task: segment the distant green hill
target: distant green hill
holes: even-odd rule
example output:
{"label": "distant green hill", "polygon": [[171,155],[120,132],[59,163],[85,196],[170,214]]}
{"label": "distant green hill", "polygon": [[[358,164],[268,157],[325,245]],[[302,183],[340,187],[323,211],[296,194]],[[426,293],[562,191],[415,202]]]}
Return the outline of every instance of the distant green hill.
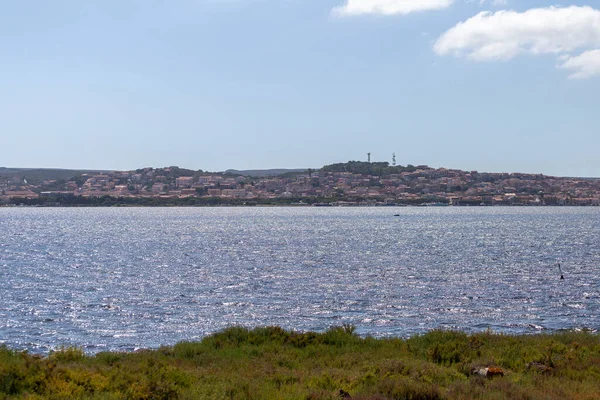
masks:
{"label": "distant green hill", "polygon": [[81,174],[93,174],[107,172],[105,169],[104,171],[98,170],[82,170],[60,169],[32,168],[14,168],[0,167],[0,176],[7,176],[11,178],[16,178],[21,180],[26,179],[29,184],[37,184],[45,180],[57,180],[61,179],[66,180]]}
{"label": "distant green hill", "polygon": [[225,171],[225,173],[230,174],[245,176],[258,177],[262,177],[277,176],[286,174],[291,173],[303,173],[308,171],[308,167],[304,169],[276,169],[254,170],[240,170],[230,169]]}
{"label": "distant green hill", "polygon": [[390,166],[388,162],[372,162],[348,161],[350,162],[333,164],[322,167],[320,171],[325,172],[349,172],[349,173],[366,175],[379,176],[402,173],[407,171],[412,172],[416,170],[416,167],[409,165],[405,167],[403,166]]}

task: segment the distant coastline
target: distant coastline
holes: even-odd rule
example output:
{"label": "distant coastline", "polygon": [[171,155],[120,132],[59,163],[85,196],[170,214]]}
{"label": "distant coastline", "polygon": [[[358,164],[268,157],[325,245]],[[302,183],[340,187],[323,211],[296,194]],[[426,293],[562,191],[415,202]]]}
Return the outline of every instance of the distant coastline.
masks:
{"label": "distant coastline", "polygon": [[352,207],[356,208],[377,207],[407,207],[416,208],[491,207],[558,207],[562,208],[575,207],[598,207],[598,204],[584,204],[580,205],[572,204],[488,204],[485,203],[453,205],[442,203],[389,203],[357,202],[350,202],[337,200],[329,202],[319,202],[317,198],[312,201],[303,203],[295,202],[260,202],[250,201],[240,202],[223,200],[218,198],[200,199],[195,200],[179,199],[124,199],[107,196],[79,202],[64,202],[60,200],[50,199],[39,200],[35,199],[21,199],[0,203],[0,208],[78,208],[93,207],[97,208],[104,207],[140,208],[149,207],[266,207],[332,207]]}
{"label": "distant coastline", "polygon": [[213,172],[195,171],[176,167],[146,168],[129,171],[90,171],[38,169],[0,168],[0,205],[47,206],[300,206],[308,205],[337,206],[581,206],[600,206],[600,179],[554,177],[541,174],[507,173],[492,173],[429,167],[425,165],[391,165],[386,162],[349,162],[324,166],[319,169],[286,169]]}

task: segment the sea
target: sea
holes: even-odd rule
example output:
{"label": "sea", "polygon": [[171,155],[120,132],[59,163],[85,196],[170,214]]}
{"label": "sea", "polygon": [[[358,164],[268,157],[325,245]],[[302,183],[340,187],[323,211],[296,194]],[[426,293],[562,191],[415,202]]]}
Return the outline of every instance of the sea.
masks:
{"label": "sea", "polygon": [[532,334],[570,329],[597,331],[600,327],[600,208],[554,207],[226,207],[204,208],[36,208],[0,208],[0,346],[43,354],[63,346],[76,346],[91,354],[103,351],[129,351],[197,340],[230,326],[258,327],[275,325],[298,331],[321,331],[344,324],[355,325],[358,335],[378,337],[408,337],[437,329],[514,334]]}

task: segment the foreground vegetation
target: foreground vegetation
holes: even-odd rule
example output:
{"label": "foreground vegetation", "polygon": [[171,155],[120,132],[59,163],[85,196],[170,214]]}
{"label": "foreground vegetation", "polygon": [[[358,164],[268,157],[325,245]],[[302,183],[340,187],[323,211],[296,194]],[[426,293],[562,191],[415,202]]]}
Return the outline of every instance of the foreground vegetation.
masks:
{"label": "foreground vegetation", "polygon": [[[366,399],[597,399],[600,392],[600,337],[594,334],[570,332],[530,336],[509,336],[487,333],[468,335],[458,332],[435,331],[405,340],[362,338],[355,335],[351,326],[330,328],[326,333],[294,333],[274,327],[251,329],[232,327],[197,342],[182,342],[171,347],[128,353],[106,352],[87,357],[80,349],[67,348],[42,357],[0,347],[0,399],[78,399],[337,399],[341,398]],[[504,376],[486,377],[476,373],[486,367],[496,367]]]}

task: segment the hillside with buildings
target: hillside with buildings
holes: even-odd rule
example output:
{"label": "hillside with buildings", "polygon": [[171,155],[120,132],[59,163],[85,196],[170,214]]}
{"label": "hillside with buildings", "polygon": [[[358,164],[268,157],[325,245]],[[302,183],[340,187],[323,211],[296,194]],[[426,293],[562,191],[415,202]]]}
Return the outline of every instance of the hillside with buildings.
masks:
{"label": "hillside with buildings", "polygon": [[76,204],[97,204],[83,200],[108,198],[134,205],[140,200],[152,200],[159,204],[161,200],[184,201],[188,204],[311,204],[316,203],[332,205],[584,205],[600,205],[600,179],[555,177],[538,174],[512,173],[493,173],[429,167],[424,165],[393,166],[380,162],[353,162],[329,165],[317,170],[295,170],[274,176],[253,176],[229,172],[211,173],[173,167],[140,169],[133,171],[69,171],[68,178],[63,171],[53,179],[39,179],[40,170],[35,170],[37,179],[30,179],[26,170],[6,169],[0,170],[0,201],[5,204],[43,204],[47,205]]}

